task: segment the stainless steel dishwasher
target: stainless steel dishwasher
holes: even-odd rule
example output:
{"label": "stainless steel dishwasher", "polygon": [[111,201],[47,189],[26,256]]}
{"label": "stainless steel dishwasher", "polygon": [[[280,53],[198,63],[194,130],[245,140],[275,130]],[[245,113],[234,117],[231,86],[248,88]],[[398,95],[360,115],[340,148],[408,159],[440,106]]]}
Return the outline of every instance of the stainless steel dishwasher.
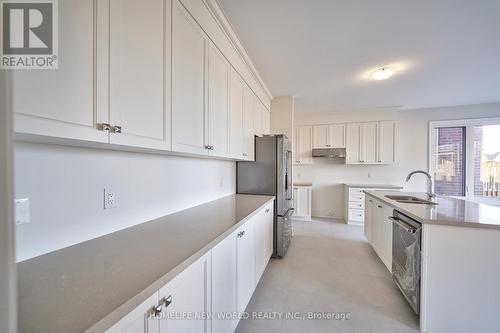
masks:
{"label": "stainless steel dishwasher", "polygon": [[395,210],[394,209],[393,214],[389,219],[393,222],[392,254],[393,258],[392,263],[392,275],[397,285],[415,313],[420,314],[420,294],[421,260],[421,224],[413,219]]}

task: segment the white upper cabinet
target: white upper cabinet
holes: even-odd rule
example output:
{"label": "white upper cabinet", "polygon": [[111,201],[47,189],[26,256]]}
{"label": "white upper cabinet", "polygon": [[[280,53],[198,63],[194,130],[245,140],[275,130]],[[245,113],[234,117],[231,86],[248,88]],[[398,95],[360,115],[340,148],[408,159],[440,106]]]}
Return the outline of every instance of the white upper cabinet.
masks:
{"label": "white upper cabinet", "polygon": [[[171,8],[170,1],[160,0],[148,0],[139,2],[132,0],[110,0],[109,69],[109,109],[111,130],[110,143],[167,150],[170,149],[170,35]],[[121,129],[120,133],[115,133],[117,126]]]}
{"label": "white upper cabinet", "polygon": [[237,159],[244,159],[244,114],[243,106],[244,100],[244,82],[239,75],[234,69],[231,69],[230,102],[230,157]]}
{"label": "white upper cabinet", "polygon": [[332,148],[345,148],[346,146],[346,136],[345,131],[346,125],[344,124],[331,124],[333,125],[329,125],[329,138],[330,144]]}
{"label": "white upper cabinet", "polygon": [[346,164],[359,164],[363,163],[362,160],[361,141],[362,143],[362,128],[361,124],[357,123],[349,123],[346,127]]}
{"label": "white upper cabinet", "polygon": [[254,96],[254,113],[255,135],[260,136],[270,134],[270,112],[266,108],[256,96]]}
{"label": "white upper cabinet", "polygon": [[172,150],[181,152],[207,155],[209,151],[207,141],[205,123],[207,115],[206,95],[208,91],[206,76],[206,70],[208,57],[206,56],[208,40],[202,29],[178,1],[174,0],[172,16]]}
{"label": "white upper cabinet", "polygon": [[[93,36],[106,37],[106,25],[100,23],[107,20],[108,7],[102,2],[90,0],[66,0],[59,2],[59,68],[55,70],[20,70],[12,71],[12,103],[16,132],[62,138],[83,140],[97,142],[108,142],[108,132],[96,130],[99,123],[108,123],[108,113],[97,106],[101,102],[98,98],[106,98],[100,92],[107,93],[107,87],[95,86],[96,71],[103,71],[102,67],[95,67],[94,54],[97,48],[97,41]],[[96,11],[98,16],[93,17]]]}
{"label": "white upper cabinet", "polygon": [[355,123],[347,123],[346,132],[346,151],[347,155],[346,164],[391,164],[395,162],[394,154],[395,148],[395,122],[391,121],[383,121],[379,122]]}
{"label": "white upper cabinet", "polygon": [[313,148],[325,148],[329,147],[329,125],[317,125],[313,126]]}
{"label": "white upper cabinet", "polygon": [[345,148],[345,124],[331,124],[327,125],[313,125],[313,148]]}
{"label": "white upper cabinet", "polygon": [[313,130],[313,126],[299,126],[295,128],[293,149],[294,147],[293,158],[294,164],[312,164],[312,152]]}
{"label": "white upper cabinet", "polygon": [[374,164],[378,163],[378,159],[377,155],[378,149],[378,130],[379,124],[375,122],[365,123],[361,124],[361,149],[362,155],[361,162],[367,164]]}
{"label": "white upper cabinet", "polygon": [[231,67],[229,63],[216,47],[210,42],[208,57],[208,143],[210,147],[209,151],[210,155],[220,157],[229,157],[229,91]]}
{"label": "white upper cabinet", "polygon": [[383,164],[393,164],[395,161],[395,134],[396,136],[395,121],[381,121],[379,124],[379,144],[378,159],[378,163]]}
{"label": "white upper cabinet", "polygon": [[255,152],[255,134],[254,129],[255,125],[255,121],[254,102],[255,102],[253,93],[250,88],[246,85],[244,85],[243,90],[243,133],[244,137],[243,150],[244,160],[254,160]]}
{"label": "white upper cabinet", "polygon": [[122,0],[66,0],[59,3],[59,69],[12,71],[12,95],[16,131],[21,139],[79,146],[85,141],[116,145],[123,149],[127,147],[142,148],[151,151],[171,151],[189,154],[246,160],[254,160],[254,135],[270,134],[270,97],[238,50],[236,45],[224,30],[225,20],[218,21],[203,0],[146,0],[142,1]]}

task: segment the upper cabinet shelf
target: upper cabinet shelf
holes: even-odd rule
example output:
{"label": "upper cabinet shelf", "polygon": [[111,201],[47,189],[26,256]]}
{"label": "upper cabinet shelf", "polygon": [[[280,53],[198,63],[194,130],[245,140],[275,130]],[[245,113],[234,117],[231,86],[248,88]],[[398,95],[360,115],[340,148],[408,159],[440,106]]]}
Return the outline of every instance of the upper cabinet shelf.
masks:
{"label": "upper cabinet shelf", "polygon": [[[246,160],[254,159],[254,135],[269,134],[269,111],[271,97],[225,31],[229,28],[215,18],[213,1],[199,0],[145,0],[140,2],[129,0],[67,0],[59,4],[59,70],[13,71],[13,100],[16,133],[21,140],[52,142],[59,144],[93,146],[112,145],[118,149],[138,148],[146,151],[169,152]],[[239,89],[233,78],[238,77]]]}
{"label": "upper cabinet shelf", "polygon": [[346,164],[367,164],[371,165],[382,164],[391,164],[395,163],[396,125],[394,121],[375,121],[377,122],[347,123],[305,126],[296,126],[294,134],[294,164],[312,164],[312,149],[317,148],[346,148]]}

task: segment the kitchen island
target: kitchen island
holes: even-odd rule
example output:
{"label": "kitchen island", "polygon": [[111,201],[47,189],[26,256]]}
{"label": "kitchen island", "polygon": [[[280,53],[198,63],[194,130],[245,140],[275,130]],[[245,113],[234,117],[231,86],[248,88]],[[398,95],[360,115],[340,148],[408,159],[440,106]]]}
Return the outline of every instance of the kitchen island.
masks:
{"label": "kitchen island", "polygon": [[[207,264],[203,266],[209,279],[216,280],[216,267],[211,272],[210,259],[214,264],[218,260],[213,249],[224,241],[227,245],[222,254],[227,256],[221,259],[227,269],[232,264],[226,257],[235,249],[237,239],[252,245],[248,250],[250,264],[254,262],[253,251],[260,251],[257,240],[254,247],[252,242],[261,236],[260,226],[264,222],[271,227],[271,232],[265,235],[266,253],[254,258],[261,261],[261,267],[256,267],[244,276],[250,283],[244,291],[250,296],[270,255],[268,245],[272,246],[272,216],[274,196],[244,195],[236,194],[219,199],[63,249],[18,263],[18,290],[19,332],[102,332],[107,330],[153,297],[173,280],[201,259],[207,258]],[[135,323],[124,324],[142,328],[146,311],[141,310]],[[226,283],[224,293],[230,296],[230,286]],[[212,290],[208,288],[209,295],[216,296],[215,285]],[[157,304],[157,300],[147,305],[147,310]],[[111,332],[126,330],[123,325]],[[180,297],[174,297],[173,306],[178,302]],[[194,296],[205,302],[197,292]],[[186,290],[196,290],[187,284]],[[236,272],[230,272],[230,277],[236,276]],[[156,321],[150,325],[159,325]],[[246,237],[241,235],[246,230]],[[148,332],[155,331],[150,327]]]}
{"label": "kitchen island", "polygon": [[[430,199],[434,204],[404,203],[391,199],[386,196],[403,195],[428,200],[427,194],[389,191],[366,191],[367,201],[375,209],[367,212],[367,219],[374,223],[365,224],[365,234],[377,253],[388,268],[392,267],[392,223],[389,218],[395,210],[421,224],[420,328],[422,332],[500,332],[500,260],[498,255],[500,251],[500,208],[455,198],[440,196]],[[373,239],[370,235],[379,235]]]}

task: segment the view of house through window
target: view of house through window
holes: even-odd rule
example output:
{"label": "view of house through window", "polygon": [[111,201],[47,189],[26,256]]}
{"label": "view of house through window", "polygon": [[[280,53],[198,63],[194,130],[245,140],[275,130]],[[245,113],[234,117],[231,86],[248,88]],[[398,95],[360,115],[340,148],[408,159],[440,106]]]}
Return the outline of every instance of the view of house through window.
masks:
{"label": "view of house through window", "polygon": [[435,129],[435,164],[434,168],[435,192],[438,194],[453,196],[465,196],[465,143],[466,127],[439,127]]}
{"label": "view of house through window", "polygon": [[491,118],[489,119],[481,119],[441,121],[431,123],[431,129],[430,172],[434,179],[434,189],[437,194],[472,198],[476,198],[482,202],[500,201],[500,118]]}
{"label": "view of house through window", "polygon": [[474,126],[473,133],[473,145],[474,149],[473,158],[473,170],[472,170],[474,177],[474,196],[493,197],[500,197],[500,125],[485,125],[483,126]]}

